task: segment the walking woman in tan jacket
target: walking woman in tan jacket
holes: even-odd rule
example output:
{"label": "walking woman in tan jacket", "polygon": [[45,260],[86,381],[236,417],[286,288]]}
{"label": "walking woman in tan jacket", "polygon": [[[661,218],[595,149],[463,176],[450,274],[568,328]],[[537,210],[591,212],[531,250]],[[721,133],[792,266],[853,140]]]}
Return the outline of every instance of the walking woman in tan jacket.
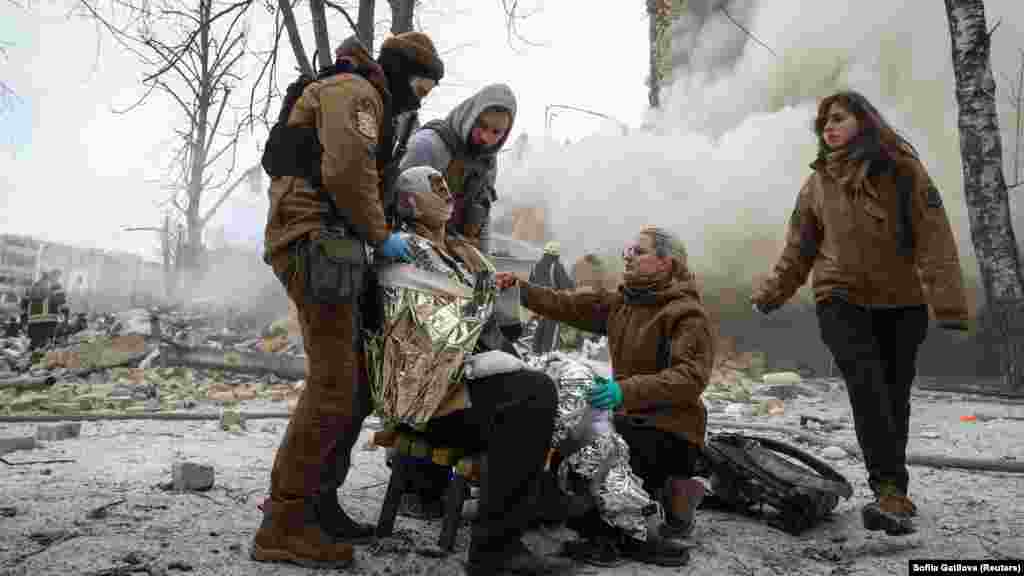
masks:
{"label": "walking woman in tan jacket", "polygon": [[864,527],[893,535],[912,533],[916,508],[907,495],[909,480],[906,462],[911,386],[916,374],[916,357],[929,325],[928,304],[940,328],[967,330],[968,313],[956,245],[940,194],[910,144],[895,132],[865,96],[849,91],[831,95],[820,102],[814,125],[819,144],[813,171],[801,190],[790,218],[786,246],[770,277],[753,296],[754,308],[768,314],[789,299],[813,271],[813,286],[822,339],[831,352],[846,383],[857,435],[875,500],[862,509]]}

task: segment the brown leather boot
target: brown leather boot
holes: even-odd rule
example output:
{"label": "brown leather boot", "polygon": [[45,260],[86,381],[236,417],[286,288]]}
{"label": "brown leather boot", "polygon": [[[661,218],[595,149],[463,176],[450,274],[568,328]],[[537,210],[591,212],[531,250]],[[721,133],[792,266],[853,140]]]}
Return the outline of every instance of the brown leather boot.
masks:
{"label": "brown leather boot", "polygon": [[661,538],[678,539],[684,539],[689,537],[694,530],[696,512],[705,497],[704,485],[698,479],[670,478],[666,481],[662,494],[662,506],[665,512],[665,522],[661,525],[660,534]]}
{"label": "brown leather boot", "polygon": [[872,531],[884,530],[888,535],[907,535],[917,531],[911,519],[913,504],[906,495],[893,486],[883,485],[879,491],[877,499],[862,508],[862,519],[865,528]]}
{"label": "brown leather boot", "polygon": [[264,518],[255,536],[251,553],[251,559],[261,562],[286,562],[314,568],[345,568],[353,563],[353,546],[347,543],[335,543],[331,537],[324,533],[315,521],[308,518],[307,507],[303,501],[288,502],[284,503],[267,501],[264,505]]}

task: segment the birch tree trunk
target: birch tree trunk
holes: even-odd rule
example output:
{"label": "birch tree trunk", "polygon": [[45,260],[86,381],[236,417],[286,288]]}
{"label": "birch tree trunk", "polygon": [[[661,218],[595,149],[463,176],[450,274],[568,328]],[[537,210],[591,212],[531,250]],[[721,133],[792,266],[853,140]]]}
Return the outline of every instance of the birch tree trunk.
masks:
{"label": "birch tree trunk", "polygon": [[392,11],[392,18],[391,33],[395,35],[406,32],[413,31],[413,19],[416,0],[389,0]]}
{"label": "birch tree trunk", "polygon": [[360,0],[359,5],[357,25],[359,38],[366,47],[370,54],[374,54],[374,17],[376,4],[375,0]]}
{"label": "birch tree trunk", "polygon": [[281,12],[288,38],[297,62],[302,74],[312,77],[314,76],[313,68],[305,51],[292,8],[289,0],[278,0],[278,6]]}
{"label": "birch tree trunk", "polygon": [[982,0],[945,0],[950,31],[959,115],[959,127],[964,189],[973,244],[979,265],[992,327],[1000,346],[1004,389],[1011,390],[1024,388],[1024,286],[1017,247],[1010,216],[1007,187],[1004,179],[1002,150],[995,97],[995,83],[990,64],[990,39]]}
{"label": "birch tree trunk", "polygon": [[648,24],[649,47],[648,80],[648,90],[649,106],[653,108],[658,108],[660,104],[660,80],[658,72],[658,53],[657,46],[658,24],[658,17],[657,0],[647,0]]}
{"label": "birch tree trunk", "polygon": [[334,56],[331,50],[328,30],[326,20],[324,0],[310,0],[310,7],[314,37],[317,53],[318,70],[323,70],[331,66],[334,61]]}

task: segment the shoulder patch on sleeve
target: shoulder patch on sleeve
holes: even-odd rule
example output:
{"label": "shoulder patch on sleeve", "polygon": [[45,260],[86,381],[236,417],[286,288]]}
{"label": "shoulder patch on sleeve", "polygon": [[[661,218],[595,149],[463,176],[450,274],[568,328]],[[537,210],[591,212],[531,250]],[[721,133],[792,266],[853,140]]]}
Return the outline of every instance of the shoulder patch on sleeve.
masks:
{"label": "shoulder patch on sleeve", "polygon": [[942,200],[938,190],[934,185],[929,185],[927,192],[926,203],[929,208],[941,208],[943,204],[942,205]]}
{"label": "shoulder patch on sleeve", "polygon": [[357,131],[363,136],[375,142],[378,137],[378,121],[371,103],[364,100],[358,102],[355,107],[355,114],[354,123]]}

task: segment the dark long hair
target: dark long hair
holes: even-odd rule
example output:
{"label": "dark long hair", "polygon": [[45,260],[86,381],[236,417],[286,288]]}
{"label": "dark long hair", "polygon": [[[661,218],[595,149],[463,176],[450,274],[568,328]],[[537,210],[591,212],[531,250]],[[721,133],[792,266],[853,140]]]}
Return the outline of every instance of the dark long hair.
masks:
{"label": "dark long hair", "polygon": [[823,161],[831,150],[825,142],[823,135],[828,113],[833,103],[837,103],[851,113],[858,120],[860,132],[847,146],[858,156],[862,156],[870,160],[894,159],[909,154],[917,158],[917,152],[910,143],[891,126],[869,100],[858,92],[850,90],[835,93],[823,99],[819,104],[813,128],[818,140],[817,161]]}

